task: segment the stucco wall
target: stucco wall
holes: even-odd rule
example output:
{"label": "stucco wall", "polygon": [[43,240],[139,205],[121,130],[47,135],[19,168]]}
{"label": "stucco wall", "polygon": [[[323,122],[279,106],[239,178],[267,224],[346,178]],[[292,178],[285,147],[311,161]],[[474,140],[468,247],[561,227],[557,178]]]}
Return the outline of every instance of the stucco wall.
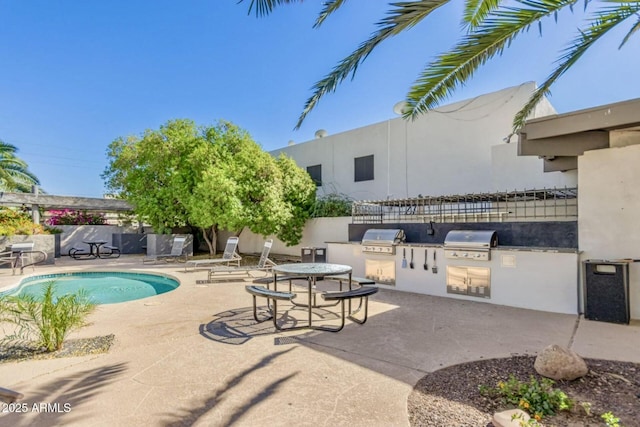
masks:
{"label": "stucco wall", "polygon": [[69,250],[73,247],[84,248],[89,248],[83,241],[88,240],[103,240],[108,242],[108,244],[112,244],[112,235],[115,233],[130,233],[135,232],[135,229],[126,227],[105,225],[63,225],[55,227],[62,229],[60,250],[60,254],[64,256],[68,255]]}
{"label": "stucco wall", "polygon": [[[312,219],[307,222],[303,231],[303,238],[299,245],[288,247],[274,236],[268,236],[267,239],[271,238],[274,241],[271,252],[275,254],[300,256],[302,247],[319,247],[326,248],[329,241],[348,241],[348,226],[351,221],[351,217],[339,217],[335,218],[318,218]],[[261,252],[264,244],[265,238],[248,230],[244,230],[241,234],[238,246],[239,252],[252,253],[257,253]],[[218,236],[218,247],[223,248],[230,233],[224,232]]]}
{"label": "stucco wall", "polygon": [[508,191],[530,189],[576,187],[578,180],[577,170],[562,172],[553,172],[543,173],[543,160],[533,156],[517,156],[517,150],[518,148],[515,136],[510,143],[504,143],[491,147],[492,163],[491,169],[492,177],[492,186],[494,190]]}
{"label": "stucco wall", "polygon": [[[578,176],[580,184],[580,195],[578,203],[579,215],[579,247],[582,252],[581,259],[607,259],[640,258],[640,199],[637,195],[640,184],[640,144],[625,147],[588,151],[578,158]],[[630,267],[630,295],[631,317],[640,320],[640,264],[634,262]]]}
{"label": "stucco wall", "polygon": [[[504,140],[511,132],[513,118],[535,89],[535,84],[532,82],[438,108],[413,120],[405,120],[399,117],[360,128],[271,151],[274,156],[282,152],[293,158],[302,168],[322,164],[322,184],[317,194],[342,193],[359,200],[413,197],[420,195],[464,194],[475,192],[503,191],[514,188],[514,172],[518,174],[517,189],[534,188],[547,183],[562,185],[575,185],[575,177],[557,174],[543,174],[542,165],[532,159],[517,158],[515,136],[512,144],[505,144]],[[354,182],[354,158],[374,154],[374,181]],[[553,108],[547,102],[538,109],[537,114],[553,114]],[[494,145],[501,146],[494,151]]]}

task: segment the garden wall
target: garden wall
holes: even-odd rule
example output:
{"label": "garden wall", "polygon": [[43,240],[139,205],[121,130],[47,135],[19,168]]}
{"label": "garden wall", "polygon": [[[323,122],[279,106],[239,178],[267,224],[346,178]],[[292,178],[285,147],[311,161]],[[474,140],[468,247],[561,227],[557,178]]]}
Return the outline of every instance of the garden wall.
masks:
{"label": "garden wall", "polygon": [[27,242],[34,242],[34,250],[39,251],[44,251],[47,255],[47,259],[43,264],[55,264],[55,256],[56,246],[59,246],[60,236],[58,235],[16,235],[12,236],[0,236],[0,251],[4,251],[9,246],[13,244]]}
{"label": "garden wall", "polygon": [[66,256],[72,247],[85,248],[89,247],[82,241],[88,241],[103,240],[108,242],[108,244],[114,244],[112,237],[114,234],[125,233],[135,233],[136,227],[130,227],[106,225],[59,225],[55,227],[63,230],[60,240],[60,249],[57,256]]}
{"label": "garden wall", "polygon": [[[275,254],[294,256],[300,256],[302,247],[318,247],[327,248],[326,242],[339,242],[348,241],[348,226],[351,222],[351,216],[347,217],[323,218],[310,219],[305,226],[301,242],[297,245],[288,247],[274,236],[267,236],[266,239],[273,239],[274,243],[271,252]],[[247,229],[241,232],[238,250],[242,253],[261,253],[264,244],[265,237],[256,234]],[[218,238],[218,248],[223,249],[227,238],[233,233],[225,232],[220,232]]]}

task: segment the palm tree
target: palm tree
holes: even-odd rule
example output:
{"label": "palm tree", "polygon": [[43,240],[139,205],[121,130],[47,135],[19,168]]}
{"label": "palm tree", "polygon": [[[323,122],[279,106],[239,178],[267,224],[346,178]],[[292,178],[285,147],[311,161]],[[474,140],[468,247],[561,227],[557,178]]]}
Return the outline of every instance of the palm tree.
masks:
{"label": "palm tree", "polygon": [[[561,10],[568,8],[572,10],[578,0],[465,0],[465,9],[462,20],[467,32],[454,47],[426,66],[408,92],[406,101],[405,118],[413,118],[435,107],[471,78],[474,72],[492,58],[502,53],[514,39],[534,25],[540,26],[543,18],[556,17]],[[516,115],[513,122],[514,131],[520,128],[542,97],[548,94],[552,85],[596,42],[611,30],[631,18],[637,19],[620,42],[620,49],[640,27],[640,1],[620,0],[584,0],[585,12],[590,4],[597,3],[598,7],[588,15],[583,27],[579,28],[567,47],[561,51],[554,69],[532,95],[524,107]],[[296,125],[296,129],[300,127],[307,114],[314,108],[323,95],[336,91],[338,85],[348,77],[353,77],[358,67],[381,42],[416,25],[450,0],[420,0],[391,2],[387,16],[377,23],[378,29],[354,51],[335,66],[330,73],[314,85],[314,93],[307,101]],[[268,15],[276,6],[303,0],[250,0],[249,12],[255,8],[257,16]],[[326,0],[313,27],[318,27],[347,0]]]}
{"label": "palm tree", "polygon": [[28,170],[28,164],[21,159],[15,156],[17,147],[0,140],[0,190],[4,191],[31,192],[31,186],[40,184],[38,178]]}

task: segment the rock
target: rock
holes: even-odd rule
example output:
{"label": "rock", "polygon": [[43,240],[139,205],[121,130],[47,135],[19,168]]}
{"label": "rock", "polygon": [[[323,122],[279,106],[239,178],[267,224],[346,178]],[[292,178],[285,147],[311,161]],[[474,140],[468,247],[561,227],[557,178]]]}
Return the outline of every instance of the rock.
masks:
{"label": "rock", "polygon": [[573,380],[585,376],[589,370],[584,360],[578,354],[571,350],[558,345],[550,345],[543,350],[537,357],[534,363],[534,369],[541,375],[556,380]]}
{"label": "rock", "polygon": [[494,414],[492,419],[492,423],[494,427],[519,427],[522,425],[526,425],[530,418],[529,414],[519,409],[513,409],[500,412]]}

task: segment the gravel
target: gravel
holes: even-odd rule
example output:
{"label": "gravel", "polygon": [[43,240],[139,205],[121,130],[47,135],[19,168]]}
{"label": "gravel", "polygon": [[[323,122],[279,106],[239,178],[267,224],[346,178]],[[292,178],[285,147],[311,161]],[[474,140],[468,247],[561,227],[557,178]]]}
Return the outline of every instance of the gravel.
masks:
{"label": "gravel", "polygon": [[16,345],[0,346],[0,363],[12,362],[39,359],[45,359],[80,356],[103,353],[107,352],[113,343],[115,338],[113,334],[110,335],[79,339],[72,339],[65,341],[62,350],[51,352],[47,352],[43,349],[28,344],[20,345]]}
{"label": "gravel", "polygon": [[[531,376],[541,379],[533,367],[536,358],[532,356],[514,356],[509,358],[484,360],[452,366],[426,375],[416,385],[408,400],[408,409],[411,426],[455,426],[464,427],[491,426],[491,417],[495,412],[514,408],[504,404],[499,399],[482,396],[479,392],[479,387],[483,385],[494,388],[499,381],[507,381],[511,373],[520,381],[528,381]],[[620,421],[620,425],[627,427],[640,427],[640,364],[594,359],[585,359],[590,371],[585,377],[572,381],[558,381],[554,386],[564,392],[577,402],[571,412],[562,412],[552,417],[544,417],[541,423],[545,426],[605,426],[604,421],[600,418],[600,414],[611,411]],[[589,416],[579,402],[588,402],[592,405]]]}

